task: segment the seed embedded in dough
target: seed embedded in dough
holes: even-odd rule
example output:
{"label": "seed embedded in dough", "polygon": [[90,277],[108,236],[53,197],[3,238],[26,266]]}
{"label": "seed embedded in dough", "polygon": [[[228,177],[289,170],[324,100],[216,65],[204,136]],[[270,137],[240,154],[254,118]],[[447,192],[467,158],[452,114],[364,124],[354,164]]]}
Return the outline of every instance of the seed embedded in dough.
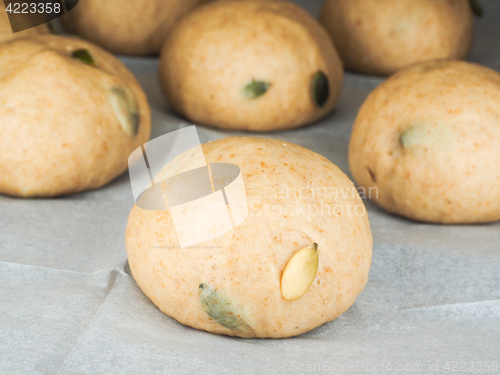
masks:
{"label": "seed embedded in dough", "polygon": [[400,145],[404,148],[407,148],[413,145],[414,145],[415,141],[414,142],[415,135],[414,137],[415,130],[415,126],[404,131],[400,134],[399,141]]}
{"label": "seed embedded in dough", "polygon": [[110,101],[114,111],[122,128],[127,135],[134,135],[138,134],[140,122],[140,117],[138,105],[131,91],[123,87],[112,87],[110,94]]}
{"label": "seed embedded in dough", "polygon": [[475,16],[480,17],[483,15],[483,10],[482,6],[478,0],[469,0],[470,5],[473,12]]}
{"label": "seed embedded in dough", "polygon": [[265,94],[271,85],[269,82],[252,80],[252,82],[251,82],[245,86],[244,91],[244,96],[248,99],[255,99]]}
{"label": "seed embedded in dough", "polygon": [[457,135],[453,128],[445,124],[419,123],[415,123],[401,132],[399,139],[399,142],[403,150],[410,150],[417,151],[418,148],[421,151],[434,148],[441,147],[444,145],[450,145],[456,143],[456,139]]}
{"label": "seed embedded in dough", "polygon": [[319,71],[314,74],[312,81],[312,91],[314,102],[320,107],[324,106],[328,100],[330,94],[329,89],[329,84],[327,76],[323,72]]}
{"label": "seed embedded in dough", "polygon": [[239,316],[237,307],[227,298],[218,292],[210,285],[203,283],[199,285],[199,299],[203,308],[213,321],[231,330],[244,331],[252,330],[245,321]]}
{"label": "seed embedded in dough", "polygon": [[293,301],[298,299],[304,295],[311,285],[316,275],[319,261],[318,252],[318,244],[314,243],[313,245],[304,248],[297,252],[290,260],[285,268],[281,280],[281,290],[282,298],[288,301]]}
{"label": "seed embedded in dough", "polygon": [[98,66],[90,53],[87,49],[79,49],[77,50],[76,50],[72,53],[72,57],[78,60],[83,63],[93,66]]}

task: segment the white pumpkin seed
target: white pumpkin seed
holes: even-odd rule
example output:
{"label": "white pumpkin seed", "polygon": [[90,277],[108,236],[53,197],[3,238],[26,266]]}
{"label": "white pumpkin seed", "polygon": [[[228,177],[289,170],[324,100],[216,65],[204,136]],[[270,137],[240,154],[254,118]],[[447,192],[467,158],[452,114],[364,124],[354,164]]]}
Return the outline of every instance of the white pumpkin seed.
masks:
{"label": "white pumpkin seed", "polygon": [[281,279],[281,290],[282,298],[288,301],[293,301],[298,299],[304,295],[311,285],[316,275],[319,261],[318,254],[318,246],[315,242],[313,245],[304,248],[299,251],[291,258],[286,266]]}

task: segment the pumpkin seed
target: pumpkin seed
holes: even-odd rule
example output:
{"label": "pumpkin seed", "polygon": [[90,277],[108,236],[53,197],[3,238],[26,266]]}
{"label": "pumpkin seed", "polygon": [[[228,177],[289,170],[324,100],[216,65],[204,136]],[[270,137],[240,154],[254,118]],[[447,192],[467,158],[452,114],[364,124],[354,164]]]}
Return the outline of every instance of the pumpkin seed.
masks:
{"label": "pumpkin seed", "polygon": [[469,3],[475,16],[480,17],[483,15],[483,9],[481,3],[478,1],[480,0],[469,0]]}
{"label": "pumpkin seed", "polygon": [[247,324],[238,314],[238,308],[231,303],[232,302],[209,285],[203,283],[199,285],[199,300],[205,311],[213,321],[231,330],[244,331],[252,330]]}
{"label": "pumpkin seed", "polygon": [[413,150],[419,149],[422,151],[428,150],[437,146],[445,144],[455,144],[456,134],[451,127],[446,124],[438,124],[422,122],[423,123],[414,123],[402,131],[399,137],[399,142],[402,148],[406,150],[414,149]]}
{"label": "pumpkin seed", "polygon": [[133,135],[138,134],[140,122],[140,116],[138,106],[133,94],[131,91],[123,87],[112,87],[110,94],[110,101],[114,111],[122,128],[127,135]]}
{"label": "pumpkin seed", "polygon": [[323,72],[319,71],[315,73],[312,79],[312,93],[314,101],[319,107],[323,107],[328,100],[330,93],[329,88],[329,84],[327,76]]}
{"label": "pumpkin seed", "polygon": [[399,138],[399,142],[402,147],[404,148],[408,148],[412,146],[416,143],[415,139],[415,135],[416,131],[415,132],[415,127],[412,127],[402,132]]}
{"label": "pumpkin seed", "polygon": [[246,85],[243,92],[244,92],[244,96],[248,99],[255,99],[265,94],[268,90],[271,85],[270,83],[263,81],[259,81],[253,80],[248,84]]}
{"label": "pumpkin seed", "polygon": [[316,275],[319,261],[318,254],[318,246],[315,242],[313,245],[304,248],[299,251],[291,258],[286,266],[281,279],[281,290],[282,298],[288,301],[293,301],[298,299],[304,295],[311,285]]}
{"label": "pumpkin seed", "polygon": [[77,49],[79,50],[75,50],[72,54],[72,57],[84,63],[92,66],[96,66],[97,65],[95,61],[90,53],[87,49]]}

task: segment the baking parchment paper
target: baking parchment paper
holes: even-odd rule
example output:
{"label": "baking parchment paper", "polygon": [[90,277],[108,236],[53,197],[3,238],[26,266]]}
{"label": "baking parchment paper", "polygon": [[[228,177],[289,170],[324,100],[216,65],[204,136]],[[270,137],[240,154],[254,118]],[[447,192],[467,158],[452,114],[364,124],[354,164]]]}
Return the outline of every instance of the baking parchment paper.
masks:
{"label": "baking parchment paper", "polygon": [[[374,239],[373,261],[368,284],[351,308],[337,319],[297,338],[274,340],[261,339],[245,340],[219,336],[185,327],[160,312],[141,292],[129,272],[124,242],[125,223],[133,201],[128,175],[124,174],[109,185],[99,190],[57,199],[31,200],[0,196],[0,374],[333,374],[500,373],[500,224],[460,226],[445,226],[416,223],[388,214],[366,200]],[[292,131],[251,135],[287,140],[311,149],[327,157],[349,175],[347,153],[350,131],[357,112],[366,97],[384,79],[347,72],[338,110],[318,123]],[[153,110],[153,138],[184,126],[188,123],[174,115],[161,95],[157,79],[157,58],[121,58],[135,74],[146,92]],[[476,41],[469,59],[500,71],[500,0],[482,0],[486,15],[476,22]],[[223,131],[197,126],[202,142],[244,133]],[[321,1],[296,1],[315,15],[319,12]]]}

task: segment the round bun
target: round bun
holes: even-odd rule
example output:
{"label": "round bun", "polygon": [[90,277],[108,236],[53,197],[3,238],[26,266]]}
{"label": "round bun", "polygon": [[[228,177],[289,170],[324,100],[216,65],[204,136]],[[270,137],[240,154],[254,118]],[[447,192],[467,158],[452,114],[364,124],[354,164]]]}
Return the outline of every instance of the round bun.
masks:
{"label": "round bun", "polygon": [[335,44],[346,67],[363,73],[381,75],[389,75],[402,68],[415,63],[436,59],[462,59],[466,57],[471,47],[473,38],[473,14],[468,0],[326,0],[320,15],[320,21],[326,28]]}
{"label": "round bun", "polygon": [[398,72],[375,90],[362,105],[354,125],[349,150],[349,164],[355,180],[362,188],[376,187],[379,194],[372,194],[373,201],[387,210],[414,220],[439,223],[469,223],[490,222],[500,220],[500,74],[490,69],[475,64],[456,61],[436,61],[419,64]]}
{"label": "round bun", "polygon": [[77,34],[86,39],[114,53],[132,55],[157,55],[168,32],[174,23],[183,15],[206,0],[141,0],[125,2],[121,0],[81,0],[77,6],[61,18],[64,27],[68,32]]}
{"label": "round bun", "polygon": [[[170,210],[147,211],[134,206],[129,217],[126,235],[126,244],[131,272],[140,288],[164,313],[189,326],[214,333],[242,337],[290,337],[306,332],[336,318],[350,307],[367,282],[372,252],[372,239],[366,210],[352,182],[333,164],[322,156],[294,144],[270,139],[231,137],[202,145],[205,158],[208,163],[228,163],[237,165],[241,170],[246,191],[248,215],[244,221],[233,229],[220,236],[188,248],[180,248]],[[185,164],[186,152],[167,165],[159,175],[172,175]],[[308,268],[316,253],[317,269]],[[301,283],[306,274],[311,277],[300,288],[294,281]]]}
{"label": "round bun", "polygon": [[47,34],[50,32],[48,24],[43,24],[39,26],[31,28],[19,32],[13,33],[10,22],[6,10],[4,1],[0,1],[0,43],[16,39],[29,37],[43,34]]}
{"label": "round bun", "polygon": [[160,82],[166,97],[175,111],[195,122],[222,128],[267,131],[292,128],[313,122],[331,112],[338,102],[342,83],[343,69],[338,55],[324,29],[306,11],[289,2],[268,0],[244,0],[240,1],[218,1],[203,6],[188,15],[175,25],[162,48],[160,63]]}
{"label": "round bun", "polygon": [[150,111],[145,95],[134,77],[119,60],[101,49],[79,39],[47,35],[7,42],[0,45],[0,116],[2,123],[2,132],[0,136],[0,193],[29,197],[34,196],[45,197],[62,195],[99,187],[109,182],[127,169],[129,154],[150,138]]}

